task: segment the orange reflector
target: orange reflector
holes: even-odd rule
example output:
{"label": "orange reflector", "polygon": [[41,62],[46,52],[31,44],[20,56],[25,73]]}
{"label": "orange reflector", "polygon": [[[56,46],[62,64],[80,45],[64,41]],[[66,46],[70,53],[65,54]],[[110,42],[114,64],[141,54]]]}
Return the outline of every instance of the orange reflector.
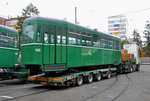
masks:
{"label": "orange reflector", "polygon": [[34,77],[28,77],[28,80],[32,80],[33,81],[37,79]]}
{"label": "orange reflector", "polygon": [[62,79],[54,78],[50,79],[53,81],[62,81]]}

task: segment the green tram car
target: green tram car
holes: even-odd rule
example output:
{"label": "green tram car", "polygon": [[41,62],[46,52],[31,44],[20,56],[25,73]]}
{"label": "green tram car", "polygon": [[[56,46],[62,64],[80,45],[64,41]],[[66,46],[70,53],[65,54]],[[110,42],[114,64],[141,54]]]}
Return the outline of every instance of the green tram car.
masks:
{"label": "green tram car", "polygon": [[0,79],[17,77],[19,73],[15,73],[18,71],[23,71],[21,70],[18,68],[17,69],[18,63],[19,52],[18,45],[18,32],[16,30],[9,27],[4,26],[0,25]]}
{"label": "green tram car", "polygon": [[29,18],[24,21],[22,38],[22,42],[21,49],[22,47],[21,57],[22,55],[21,64],[23,65],[30,70],[31,75],[37,74],[43,72],[47,73],[50,72],[66,71],[72,68],[78,69],[81,68],[83,69],[88,68],[108,68],[119,65],[121,62],[121,42],[120,38],[100,32],[78,25],[66,21],[54,19],[43,17],[37,16],[35,17]]}
{"label": "green tram car", "polygon": [[4,26],[0,25],[0,70],[1,68],[0,72],[1,76],[0,79],[6,72],[13,71],[14,71],[15,64],[18,64],[18,55],[19,51],[18,46],[18,32],[14,29]]}
{"label": "green tram car", "polygon": [[5,26],[1,26],[0,24],[0,59],[1,57],[0,62],[0,68],[9,68],[7,67],[12,68],[16,67],[15,66],[15,64],[18,64],[18,51],[19,53],[18,44],[18,32],[16,30],[9,28]]}

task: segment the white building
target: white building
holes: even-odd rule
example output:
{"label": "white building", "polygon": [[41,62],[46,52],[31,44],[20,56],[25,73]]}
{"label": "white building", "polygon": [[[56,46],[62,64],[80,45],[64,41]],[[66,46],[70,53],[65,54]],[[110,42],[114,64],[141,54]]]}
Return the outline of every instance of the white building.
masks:
{"label": "white building", "polygon": [[125,39],[127,36],[127,19],[125,15],[116,15],[118,16],[114,16],[108,17],[108,33],[111,34],[115,35],[121,38],[121,39]]}

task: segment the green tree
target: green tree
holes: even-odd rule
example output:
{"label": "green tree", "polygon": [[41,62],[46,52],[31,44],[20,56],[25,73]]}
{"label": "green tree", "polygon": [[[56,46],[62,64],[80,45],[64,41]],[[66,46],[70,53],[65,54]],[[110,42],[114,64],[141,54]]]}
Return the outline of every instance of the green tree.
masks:
{"label": "green tree", "polygon": [[122,40],[121,45],[128,44],[129,44],[129,42],[126,38],[125,40]]}
{"label": "green tree", "polygon": [[37,7],[35,6],[31,3],[28,5],[26,5],[28,6],[24,8],[22,12],[22,15],[17,17],[18,23],[17,21],[16,29],[18,30],[19,36],[19,50],[21,50],[21,44],[22,30],[24,20],[31,17],[39,14],[40,13]]}
{"label": "green tree", "polygon": [[133,37],[133,42],[137,42],[135,43],[140,47],[141,47],[142,41],[141,42],[141,37],[137,30],[135,28],[132,35]]}
{"label": "green tree", "polygon": [[150,22],[148,21],[147,20],[145,27],[145,29],[143,33],[144,35],[145,40],[146,38],[145,45],[145,50],[147,55],[150,56]]}

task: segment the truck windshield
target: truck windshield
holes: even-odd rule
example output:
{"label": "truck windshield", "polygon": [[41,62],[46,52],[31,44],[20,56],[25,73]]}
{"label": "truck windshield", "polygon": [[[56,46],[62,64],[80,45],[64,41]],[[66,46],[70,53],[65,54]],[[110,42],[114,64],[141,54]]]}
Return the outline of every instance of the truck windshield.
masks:
{"label": "truck windshield", "polygon": [[33,43],[34,33],[35,29],[35,25],[33,24],[31,25],[24,26],[23,37],[23,44],[32,43]]}

